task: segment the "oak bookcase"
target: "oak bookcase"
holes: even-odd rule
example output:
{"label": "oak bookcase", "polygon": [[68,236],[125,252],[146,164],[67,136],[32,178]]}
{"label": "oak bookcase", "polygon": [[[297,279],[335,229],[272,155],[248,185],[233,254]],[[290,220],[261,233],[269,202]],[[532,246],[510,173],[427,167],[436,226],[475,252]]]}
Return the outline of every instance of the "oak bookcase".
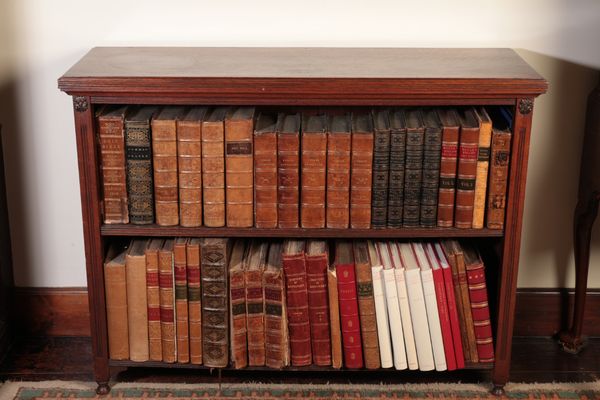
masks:
{"label": "oak bookcase", "polygon": [[[495,283],[490,283],[492,323],[495,328],[495,364],[469,365],[473,369],[492,369],[493,394],[502,394],[509,375],[520,243],[530,135],[534,98],[546,91],[547,83],[513,51],[508,49],[285,48],[137,48],[117,47],[113,48],[94,48],[58,80],[58,87],[73,98],[82,210],[95,377],[99,393],[108,393],[111,367],[145,366],[203,368],[198,366],[149,362],[116,361],[109,359],[103,271],[103,257],[107,240],[119,236],[249,237],[426,238],[469,237],[490,242],[497,253],[495,265],[486,265],[497,277]],[[285,107],[349,107],[436,105],[504,105],[513,107],[514,117],[505,228],[501,230],[440,228],[400,229],[314,229],[194,228],[103,224],[101,212],[101,184],[94,112],[101,104],[257,105]],[[308,371],[328,370],[309,366]]]}

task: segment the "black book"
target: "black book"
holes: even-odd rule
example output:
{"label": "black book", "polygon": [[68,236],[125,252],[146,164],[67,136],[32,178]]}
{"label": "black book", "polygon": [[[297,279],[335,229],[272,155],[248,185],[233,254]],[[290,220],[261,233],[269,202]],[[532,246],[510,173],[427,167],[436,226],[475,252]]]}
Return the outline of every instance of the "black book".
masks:
{"label": "black book", "polygon": [[421,227],[435,227],[437,224],[437,213],[441,156],[442,134],[442,126],[436,110],[427,110],[423,114],[425,128],[424,133],[423,168],[421,198],[420,223]]}
{"label": "black book", "polygon": [[373,111],[374,135],[373,174],[373,185],[371,211],[371,224],[373,228],[385,228],[387,223],[388,195],[388,188],[390,164],[390,135],[389,112],[386,110]]}
{"label": "black book", "polygon": [[403,214],[403,227],[416,227],[420,226],[421,191],[422,185],[423,163],[424,125],[421,110],[417,109],[411,109],[406,111],[406,125],[407,129],[406,138],[405,169],[404,195]]}

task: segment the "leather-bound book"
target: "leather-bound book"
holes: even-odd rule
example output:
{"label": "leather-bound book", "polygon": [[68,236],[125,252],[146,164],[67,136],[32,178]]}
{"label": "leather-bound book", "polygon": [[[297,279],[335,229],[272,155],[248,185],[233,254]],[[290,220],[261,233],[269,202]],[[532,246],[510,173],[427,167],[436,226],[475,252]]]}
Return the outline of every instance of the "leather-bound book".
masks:
{"label": "leather-bound book", "polygon": [[155,215],[156,223],[163,226],[171,226],[179,224],[179,214],[177,154],[177,120],[183,116],[186,111],[184,107],[165,107],[152,119],[152,141],[154,184]]}
{"label": "leather-bound book", "polygon": [[494,361],[494,350],[492,332],[489,308],[486,282],[484,264],[477,250],[472,246],[462,244],[463,250],[472,314],[478,359],[479,363],[488,363]]}
{"label": "leather-bound book", "polygon": [[230,110],[225,120],[226,191],[226,226],[231,227],[252,227],[254,222],[253,145],[254,119],[255,107],[239,107]]}
{"label": "leather-bound book", "polygon": [[245,259],[245,280],[246,312],[247,335],[248,341],[248,366],[264,366],[266,361],[265,348],[265,316],[263,276],[268,254],[268,242],[254,240],[251,244],[249,251]]}
{"label": "leather-bound book", "polygon": [[174,239],[167,239],[159,251],[159,277],[161,328],[162,351],[163,355],[163,362],[172,363],[177,362],[176,322],[175,297],[174,266],[173,258]]}
{"label": "leather-bound book", "polygon": [[306,247],[306,268],[310,323],[312,350],[314,364],[318,366],[327,366],[331,365],[331,344],[329,312],[329,304],[327,286],[328,254],[327,242],[322,240],[308,240]]}
{"label": "leather-bound book", "polygon": [[128,334],[129,332],[129,359],[133,361],[149,361],[148,327],[147,300],[146,287],[146,271],[145,252],[148,242],[147,240],[133,240],[127,252],[125,268],[126,272],[127,300]]}
{"label": "leather-bound book", "polygon": [[289,344],[287,318],[285,281],[283,268],[282,253],[282,246],[280,242],[272,242],[270,245],[268,259],[264,272],[265,314],[265,346],[266,366],[276,369],[280,369],[289,365]]}
{"label": "leather-bound book", "polygon": [[229,346],[228,339],[228,298],[227,269],[230,252],[230,240],[225,238],[202,238],[200,247],[201,255],[202,322],[203,360],[205,366],[216,368],[228,366],[228,350]]}
{"label": "leather-bound book", "polygon": [[437,218],[437,226],[442,227],[452,227],[454,223],[454,217],[455,195],[458,147],[460,131],[458,116],[455,109],[444,109],[437,110],[442,126],[442,142],[440,166]]}
{"label": "leather-bound book", "polygon": [[492,122],[484,107],[477,107],[476,114],[480,128],[476,178],[472,228],[481,230],[484,226],[484,220],[486,208],[486,200],[488,177],[492,131]]}
{"label": "leather-bound book", "polygon": [[191,364],[202,364],[202,320],[201,297],[200,274],[200,239],[193,238],[188,241],[186,248],[187,272],[188,300],[189,336],[190,360]]}
{"label": "leather-bound book", "polygon": [[388,193],[390,162],[390,139],[389,112],[386,110],[375,110],[372,114],[374,129],[373,171],[373,177],[371,221],[373,228],[385,228],[387,224],[388,198]]}
{"label": "leather-bound book", "polygon": [[423,118],[425,127],[424,134],[423,169],[421,197],[420,226],[425,227],[435,227],[437,224],[437,217],[438,199],[440,168],[442,137],[442,126],[435,110],[430,109],[423,113]]}
{"label": "leather-bound book", "polygon": [[337,278],[335,266],[332,262],[328,267],[327,276],[329,310],[331,341],[331,351],[332,367],[336,369],[341,369],[343,362],[342,337],[340,323],[339,297],[338,293]]}
{"label": "leather-bound book", "polygon": [[207,112],[207,107],[192,107],[182,118],[177,121],[177,144],[178,166],[180,225],[186,227],[197,227],[202,225],[202,173],[201,142],[202,122]]}
{"label": "leather-bound book", "polygon": [[159,251],[162,247],[164,243],[164,239],[152,239],[145,251],[146,265],[146,271],[148,322],[149,350],[149,359],[152,361],[162,361],[162,344],[161,329],[160,306],[159,264]]}
{"label": "leather-bound book", "polygon": [[104,223],[109,224],[129,223],[128,202],[127,193],[125,159],[125,133],[124,124],[125,116],[128,110],[128,106],[119,106],[115,108],[104,108],[97,117],[101,167],[102,175],[102,186],[103,200],[102,207],[104,219]]}
{"label": "leather-bound book", "polygon": [[225,152],[224,121],[229,109],[228,107],[217,107],[210,112],[202,122],[202,177],[204,225],[210,227],[220,227],[225,226]]}
{"label": "leather-bound book", "polygon": [[176,326],[176,338],[177,362],[182,363],[186,363],[190,362],[189,336],[188,297],[187,294],[187,258],[186,250],[188,238],[176,238],[173,249],[175,289],[175,304]]}
{"label": "leather-bound book", "polygon": [[506,201],[507,184],[509,169],[511,138],[511,134],[510,127],[512,116],[506,109],[503,108],[491,113],[493,124],[490,165],[488,196],[487,205],[486,226],[491,229],[503,229],[504,225]]}
{"label": "leather-bound book", "polygon": [[361,335],[364,355],[365,368],[369,369],[377,369],[381,367],[379,349],[377,327],[377,323],[371,268],[369,258],[367,242],[363,240],[354,242],[353,246],[356,274],[358,303],[360,318]]}
{"label": "leather-bound book", "polygon": [[352,144],[351,167],[350,204],[350,224],[351,228],[370,228],[371,224],[371,205],[372,183],[373,144],[373,128],[371,114],[353,114],[352,119]]}
{"label": "leather-bound book", "polygon": [[228,268],[229,272],[229,316],[231,329],[230,340],[231,362],[233,367],[237,369],[243,368],[248,365],[248,352],[247,333],[246,310],[246,300],[244,274],[244,270],[246,265],[244,261],[248,254],[249,246],[247,246],[245,240],[237,240],[233,248]]}
{"label": "leather-bound book", "polygon": [[126,117],[125,124],[125,140],[127,179],[127,187],[130,222],[134,224],[152,224],[154,220],[154,199],[152,157],[151,132],[150,127],[152,116],[158,111],[158,107],[146,106],[138,109]]}
{"label": "leather-bound book", "polygon": [[283,114],[278,114],[260,113],[257,118],[254,133],[254,223],[257,228],[273,228],[277,227],[278,217],[277,164],[277,134],[280,129],[279,124],[283,123]]}
{"label": "leather-bound book", "polygon": [[283,263],[286,285],[286,290],[287,312],[292,366],[302,366],[311,365],[312,359],[310,327],[307,282],[305,259],[305,242],[297,240],[286,240],[283,245]]}
{"label": "leather-bound book", "polygon": [[351,121],[349,113],[340,115],[334,115],[329,117],[329,128],[327,134],[327,199],[326,220],[328,228],[348,228],[350,218],[349,213],[350,181]]}
{"label": "leather-bound book", "polygon": [[301,188],[300,192],[301,200],[301,226],[304,228],[324,228],[326,217],[326,174],[327,136],[326,131],[327,125],[325,115],[322,114],[318,115],[303,115],[302,126],[301,161]]}
{"label": "leather-bound book", "polygon": [[115,360],[124,360],[129,359],[130,354],[129,347],[128,321],[127,304],[126,271],[126,265],[125,260],[126,250],[116,245],[110,245],[104,264],[104,271],[108,340],[109,358]]}
{"label": "leather-bound book", "polygon": [[406,137],[406,117],[405,110],[401,109],[397,109],[390,113],[390,164],[389,179],[388,202],[387,225],[390,228],[398,228],[402,227],[403,216],[405,173]]}
{"label": "leather-bound book", "polygon": [[300,132],[301,120],[299,114],[288,114],[283,117],[283,122],[277,136],[278,190],[278,228],[299,228],[299,195],[300,173],[299,167],[300,163]]}
{"label": "leather-bound book", "polygon": [[477,171],[477,163],[479,143],[479,137],[480,129],[475,110],[472,107],[467,109],[459,111],[460,123],[461,127],[457,173],[456,198],[454,224],[456,228],[472,228],[473,212],[475,193],[475,186]]}
{"label": "leather-bound book", "polygon": [[361,330],[357,297],[355,266],[352,246],[352,242],[348,241],[335,241],[335,266],[337,278],[341,328],[344,359],[344,365],[348,368],[363,368],[363,355],[361,337]]}
{"label": "leather-bound book", "polygon": [[405,168],[404,202],[403,211],[403,227],[417,227],[420,225],[421,205],[421,196],[423,169],[424,124],[422,113],[420,109],[408,109],[406,113],[407,136],[406,137]]}

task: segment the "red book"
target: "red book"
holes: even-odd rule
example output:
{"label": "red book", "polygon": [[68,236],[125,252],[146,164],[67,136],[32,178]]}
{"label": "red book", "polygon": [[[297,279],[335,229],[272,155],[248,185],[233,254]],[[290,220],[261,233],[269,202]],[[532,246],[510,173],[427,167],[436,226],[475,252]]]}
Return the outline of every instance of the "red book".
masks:
{"label": "red book", "polygon": [[338,287],[338,293],[344,357],[344,363],[347,368],[363,368],[363,362],[362,345],[357,295],[355,270],[352,243],[348,241],[338,241],[336,244],[336,258],[335,265]]}
{"label": "red book", "polygon": [[312,240],[307,243],[306,250],[306,265],[309,311],[312,348],[312,352],[315,365],[322,366],[327,366],[331,365],[332,359],[330,329],[329,324],[329,305],[327,285],[328,256],[327,251],[327,243],[322,240]]}
{"label": "red book", "polygon": [[286,286],[286,293],[291,359],[291,366],[306,366],[312,363],[311,341],[309,315],[308,295],[307,282],[305,259],[305,242],[296,240],[285,240],[283,248],[283,264]]}
{"label": "red book", "polygon": [[477,164],[479,144],[479,125],[474,108],[470,108],[459,113],[461,127],[458,159],[455,204],[454,225],[457,228],[472,228],[475,193],[475,186],[477,170]]}

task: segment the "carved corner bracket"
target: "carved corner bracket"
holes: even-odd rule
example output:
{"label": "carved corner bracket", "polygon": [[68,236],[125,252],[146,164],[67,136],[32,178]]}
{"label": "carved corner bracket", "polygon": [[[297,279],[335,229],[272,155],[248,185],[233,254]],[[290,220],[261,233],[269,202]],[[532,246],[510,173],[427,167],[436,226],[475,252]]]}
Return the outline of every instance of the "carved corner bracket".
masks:
{"label": "carved corner bracket", "polygon": [[529,114],[533,109],[533,99],[526,98],[528,99],[521,99],[519,102],[518,109],[519,107],[519,112],[524,115]]}
{"label": "carved corner bracket", "polygon": [[82,112],[87,111],[89,105],[88,104],[87,98],[83,96],[75,96],[73,97],[73,101],[74,109],[78,112]]}

